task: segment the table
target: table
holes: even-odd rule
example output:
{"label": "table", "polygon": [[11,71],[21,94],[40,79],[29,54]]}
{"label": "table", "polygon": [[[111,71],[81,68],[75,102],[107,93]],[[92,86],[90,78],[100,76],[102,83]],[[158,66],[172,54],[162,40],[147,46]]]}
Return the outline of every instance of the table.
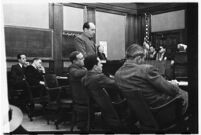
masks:
{"label": "table", "polygon": [[178,81],[179,87],[183,90],[188,91],[188,81]]}
{"label": "table", "polygon": [[56,76],[57,80],[58,80],[59,86],[69,85],[69,82],[68,77],[64,76]]}

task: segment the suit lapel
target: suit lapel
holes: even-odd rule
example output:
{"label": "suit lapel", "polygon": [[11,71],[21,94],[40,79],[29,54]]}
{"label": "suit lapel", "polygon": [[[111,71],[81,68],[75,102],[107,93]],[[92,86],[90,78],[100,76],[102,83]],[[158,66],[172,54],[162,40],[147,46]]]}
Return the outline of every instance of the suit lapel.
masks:
{"label": "suit lapel", "polygon": [[18,68],[23,74],[24,72],[24,71],[23,67],[21,67],[18,63]]}

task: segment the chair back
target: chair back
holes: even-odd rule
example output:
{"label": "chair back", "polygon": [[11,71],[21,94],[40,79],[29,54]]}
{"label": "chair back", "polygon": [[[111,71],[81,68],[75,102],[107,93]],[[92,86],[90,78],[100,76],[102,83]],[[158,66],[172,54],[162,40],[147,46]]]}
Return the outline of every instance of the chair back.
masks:
{"label": "chair back", "polygon": [[166,128],[172,125],[177,123],[177,122],[181,120],[182,116],[182,111],[181,113],[182,107],[182,99],[178,97],[175,98],[166,104],[157,108],[152,108],[151,110],[158,124],[158,126],[159,124],[161,129]]}
{"label": "chair back", "polygon": [[47,90],[48,96],[49,94],[50,101],[58,101],[61,95],[62,89],[61,91],[61,87],[58,86],[58,81],[56,77],[56,74],[48,74],[44,75],[45,86]]}
{"label": "chair back", "polygon": [[94,90],[86,89],[88,94],[90,98],[97,103],[100,108],[102,115],[103,118],[108,125],[113,127],[117,127],[121,125],[120,119],[116,111],[113,106],[109,96],[106,90],[104,88],[100,91],[98,91],[98,95],[96,90]]}
{"label": "chair back", "polygon": [[131,91],[127,92],[123,91],[123,94],[124,96],[127,100],[128,106],[132,112],[132,114],[136,115],[136,116],[139,121],[141,126],[142,126],[141,128],[145,130],[155,130],[159,128],[159,127],[156,121],[144,99],[139,91]]}
{"label": "chair back", "polygon": [[182,117],[181,112],[182,108],[181,103],[182,99],[179,97],[175,98],[166,104],[156,108],[150,108],[145,101],[144,97],[143,96],[140,91],[136,91],[126,92],[124,91],[123,93],[124,95],[127,100],[128,105],[133,112],[134,112],[141,124],[143,129],[146,131],[152,131],[167,130],[175,126],[177,122],[181,120]]}
{"label": "chair back", "polygon": [[46,87],[51,88],[58,87],[58,81],[56,77],[56,74],[45,74],[44,77],[44,79]]}

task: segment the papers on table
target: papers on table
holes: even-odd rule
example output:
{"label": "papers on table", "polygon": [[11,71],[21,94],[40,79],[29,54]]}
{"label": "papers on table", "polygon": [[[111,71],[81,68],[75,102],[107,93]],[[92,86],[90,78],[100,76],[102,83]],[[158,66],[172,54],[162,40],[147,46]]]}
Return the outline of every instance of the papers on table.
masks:
{"label": "papers on table", "polygon": [[60,79],[68,79],[68,77],[58,76],[55,78]]}
{"label": "papers on table", "polygon": [[186,81],[180,81],[178,82],[179,86],[188,86],[188,82]]}

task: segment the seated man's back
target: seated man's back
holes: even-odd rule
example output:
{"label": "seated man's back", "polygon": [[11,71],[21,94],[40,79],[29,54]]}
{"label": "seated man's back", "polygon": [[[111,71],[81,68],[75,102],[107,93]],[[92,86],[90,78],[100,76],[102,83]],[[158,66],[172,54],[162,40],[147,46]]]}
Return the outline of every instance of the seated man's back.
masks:
{"label": "seated man's back", "polygon": [[184,101],[184,109],[186,112],[188,101],[188,93],[182,90],[175,84],[169,82],[162,77],[159,73],[157,69],[150,65],[144,64],[143,65],[145,55],[142,47],[138,45],[135,44],[130,46],[127,50],[127,59],[123,66],[116,72],[115,76],[115,80],[117,84],[121,89],[123,91],[141,91],[141,92],[150,108],[160,107],[160,106],[164,105],[170,101],[178,96],[180,96]]}

